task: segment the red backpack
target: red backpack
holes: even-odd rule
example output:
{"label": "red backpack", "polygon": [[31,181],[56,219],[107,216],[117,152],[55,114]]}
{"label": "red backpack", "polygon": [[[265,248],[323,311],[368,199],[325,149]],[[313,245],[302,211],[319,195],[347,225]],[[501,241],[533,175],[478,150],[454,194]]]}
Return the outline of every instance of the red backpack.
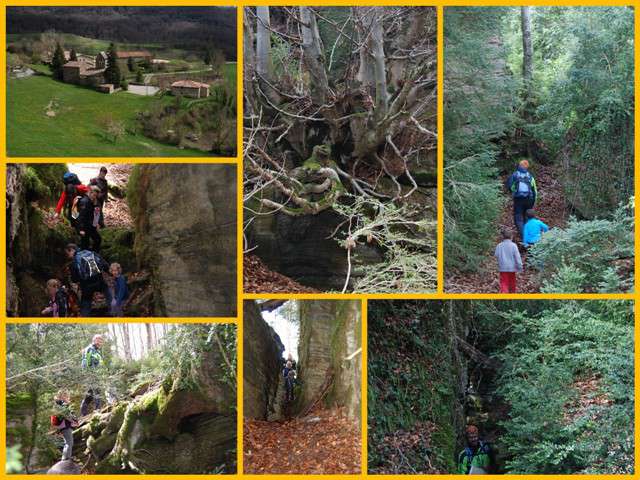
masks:
{"label": "red backpack", "polygon": [[57,427],[61,425],[62,421],[63,420],[59,419],[57,415],[51,415],[50,418],[50,422],[52,427]]}

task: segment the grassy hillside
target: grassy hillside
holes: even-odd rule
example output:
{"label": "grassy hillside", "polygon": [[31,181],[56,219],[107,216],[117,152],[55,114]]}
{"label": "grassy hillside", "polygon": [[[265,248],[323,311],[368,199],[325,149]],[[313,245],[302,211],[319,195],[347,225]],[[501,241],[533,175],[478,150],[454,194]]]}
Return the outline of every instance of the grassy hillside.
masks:
{"label": "grassy hillside", "polygon": [[[34,76],[22,79],[8,79],[7,84],[7,151],[9,156],[207,156],[205,152],[179,148],[157,142],[134,132],[136,112],[149,109],[155,102],[172,102],[171,96],[161,100],[156,98],[134,95],[123,91],[109,96],[86,88],[58,82],[47,76]],[[125,123],[127,131],[116,143],[105,136],[105,129],[100,123],[108,117]],[[49,106],[56,116],[47,116],[46,112]]]}

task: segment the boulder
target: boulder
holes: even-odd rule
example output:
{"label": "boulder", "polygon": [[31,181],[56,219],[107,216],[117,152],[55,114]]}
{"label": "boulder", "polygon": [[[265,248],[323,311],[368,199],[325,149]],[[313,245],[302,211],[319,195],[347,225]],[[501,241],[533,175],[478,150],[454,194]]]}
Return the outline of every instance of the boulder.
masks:
{"label": "boulder", "polygon": [[[254,253],[272,270],[291,278],[303,285],[320,290],[342,290],[348,269],[346,250],[340,246],[334,238],[330,238],[345,219],[332,210],[326,210],[316,215],[292,216],[281,213],[265,216],[254,217],[248,233],[250,246],[257,246]],[[359,264],[372,264],[382,261],[382,255],[380,251],[368,245],[356,247],[354,254],[358,258],[354,261],[355,267]],[[352,273],[352,281],[357,275],[357,267]]]}
{"label": "boulder", "polygon": [[81,467],[72,460],[66,460],[55,463],[47,472],[46,475],[77,475],[81,474]]}

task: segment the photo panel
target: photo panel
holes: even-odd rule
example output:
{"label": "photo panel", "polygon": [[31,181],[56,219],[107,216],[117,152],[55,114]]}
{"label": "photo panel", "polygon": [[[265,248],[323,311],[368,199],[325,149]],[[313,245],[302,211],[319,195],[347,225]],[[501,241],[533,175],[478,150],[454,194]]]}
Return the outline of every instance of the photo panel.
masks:
{"label": "photo panel", "polygon": [[236,164],[102,163],[33,163],[6,165],[7,231],[6,241],[7,289],[7,317],[235,317],[237,313],[237,219],[236,190],[237,168]]}
{"label": "photo panel", "polygon": [[237,153],[237,49],[236,8],[212,6],[185,7],[171,6],[12,6],[6,7],[7,43],[6,147],[8,157],[235,157]]}
{"label": "photo panel", "polygon": [[236,325],[223,323],[59,323],[7,323],[6,328],[6,410],[7,454],[6,473],[11,474],[216,474],[236,474],[237,447],[236,356]]}
{"label": "photo panel", "polygon": [[437,223],[437,74],[436,47],[437,23],[435,7],[308,7],[258,7],[244,7],[244,230],[246,242],[244,250],[244,292],[249,293],[383,293],[435,293],[437,281],[436,241]]}
{"label": "photo panel", "polygon": [[243,335],[243,473],[248,474],[359,474],[361,470],[362,321],[361,302],[357,300],[248,300],[244,302]]}
{"label": "photo panel", "polygon": [[634,303],[630,301],[606,300],[443,300],[392,300],[368,302],[368,474],[634,474],[634,377]]}
{"label": "photo panel", "polygon": [[572,7],[525,6],[521,7],[444,7],[444,285],[446,293],[632,293],[634,289],[634,8],[628,6]]}

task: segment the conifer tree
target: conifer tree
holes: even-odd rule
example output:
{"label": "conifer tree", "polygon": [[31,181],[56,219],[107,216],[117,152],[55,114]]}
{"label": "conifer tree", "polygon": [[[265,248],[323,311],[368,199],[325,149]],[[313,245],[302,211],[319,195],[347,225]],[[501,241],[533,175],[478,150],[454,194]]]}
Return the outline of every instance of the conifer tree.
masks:
{"label": "conifer tree", "polygon": [[105,79],[106,83],[112,83],[116,88],[120,87],[122,77],[119,66],[117,62],[117,50],[115,44],[111,43],[108,50],[107,55],[107,66],[105,72]]}
{"label": "conifer tree", "polygon": [[63,75],[63,67],[66,62],[63,50],[60,43],[56,43],[56,48],[53,55],[51,64],[51,68],[54,78],[62,81]]}

